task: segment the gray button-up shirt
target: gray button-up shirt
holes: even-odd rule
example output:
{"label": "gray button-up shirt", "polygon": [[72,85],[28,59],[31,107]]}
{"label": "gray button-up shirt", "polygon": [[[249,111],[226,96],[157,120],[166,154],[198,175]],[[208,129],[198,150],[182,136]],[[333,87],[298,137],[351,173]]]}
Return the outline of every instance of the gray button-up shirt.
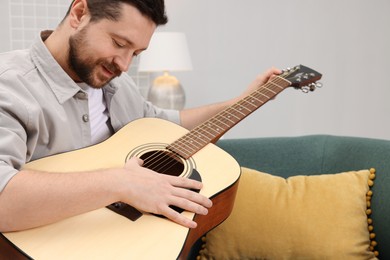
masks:
{"label": "gray button-up shirt", "polygon": [[[55,60],[46,47],[42,39],[38,38],[29,50],[21,50],[0,54],[0,192],[25,163],[43,157],[77,149],[91,145],[90,125],[88,118],[88,96],[63,70]],[[111,125],[115,132],[131,121],[143,117],[158,117],[179,123],[179,111],[158,109],[140,95],[134,81],[124,72],[120,77],[116,78],[106,85],[103,90],[109,113]]]}

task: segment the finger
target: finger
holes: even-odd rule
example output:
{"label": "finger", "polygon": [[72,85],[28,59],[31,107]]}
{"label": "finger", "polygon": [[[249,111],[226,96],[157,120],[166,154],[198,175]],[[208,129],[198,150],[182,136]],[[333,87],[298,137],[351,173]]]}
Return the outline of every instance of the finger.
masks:
{"label": "finger", "polygon": [[207,215],[208,213],[208,209],[205,207],[197,203],[193,202],[192,201],[180,198],[177,198],[173,201],[175,202],[169,203],[173,206],[175,206],[187,211],[192,212],[196,214],[203,215]]}
{"label": "finger", "polygon": [[126,164],[139,164],[137,165],[142,166],[144,162],[143,160],[137,157],[131,157]]}
{"label": "finger", "polygon": [[275,67],[272,67],[270,68],[266,71],[270,74],[272,74],[277,75],[282,73],[283,72],[279,69]]}
{"label": "finger", "polygon": [[271,69],[273,73],[273,74],[278,75],[282,73],[282,70],[279,69],[275,67],[272,67]]}
{"label": "finger", "polygon": [[203,187],[203,183],[199,181],[186,178],[182,177],[178,177],[174,176],[164,175],[165,176],[168,178],[172,186],[190,189],[201,190]]}
{"label": "finger", "polygon": [[163,215],[167,217],[169,219],[185,227],[190,228],[195,228],[197,227],[197,223],[194,221],[186,217],[178,212],[174,210],[169,207],[168,207],[166,208],[165,209]]}
{"label": "finger", "polygon": [[274,67],[272,67],[265,72],[265,76],[266,82],[271,79],[278,75],[279,75],[283,72],[282,71]]}
{"label": "finger", "polygon": [[[172,194],[175,198],[179,198],[180,200],[175,201],[171,201],[171,203],[175,203],[175,205],[187,210],[200,214],[207,214],[207,213],[204,209],[212,207],[212,202],[210,199],[203,195],[193,191],[186,189],[175,189]],[[188,201],[188,205],[186,204]]]}

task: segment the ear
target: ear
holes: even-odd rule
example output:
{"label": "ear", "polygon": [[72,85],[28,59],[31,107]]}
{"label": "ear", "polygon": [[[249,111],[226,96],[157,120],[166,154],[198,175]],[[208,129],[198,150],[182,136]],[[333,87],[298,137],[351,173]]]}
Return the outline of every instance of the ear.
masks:
{"label": "ear", "polygon": [[88,9],[87,0],[75,0],[72,4],[69,15],[70,25],[72,28],[77,29],[84,20],[89,19],[89,13]]}

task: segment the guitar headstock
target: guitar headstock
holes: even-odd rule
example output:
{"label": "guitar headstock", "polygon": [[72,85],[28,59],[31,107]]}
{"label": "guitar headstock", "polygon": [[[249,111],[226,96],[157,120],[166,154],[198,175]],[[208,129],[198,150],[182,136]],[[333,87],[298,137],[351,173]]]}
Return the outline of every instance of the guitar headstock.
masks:
{"label": "guitar headstock", "polygon": [[292,86],[297,89],[301,89],[302,91],[306,93],[310,91],[314,91],[317,88],[323,87],[321,83],[317,82],[322,76],[322,74],[321,74],[316,71],[312,69],[302,65],[298,65],[298,66],[284,70],[280,76],[287,80],[291,83],[290,86]]}

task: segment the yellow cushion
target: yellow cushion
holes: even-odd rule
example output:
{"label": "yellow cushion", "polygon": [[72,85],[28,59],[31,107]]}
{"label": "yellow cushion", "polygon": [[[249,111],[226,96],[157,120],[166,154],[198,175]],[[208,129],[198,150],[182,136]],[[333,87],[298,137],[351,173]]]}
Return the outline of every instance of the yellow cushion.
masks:
{"label": "yellow cushion", "polygon": [[307,176],[296,176],[286,179],[250,169],[243,168],[234,208],[232,213],[226,221],[207,234],[203,248],[200,253],[200,259],[295,259],[376,259],[374,251],[375,241],[371,241],[367,223],[369,211],[367,206],[371,196],[370,186],[374,177],[374,170],[353,171],[344,173]]}

